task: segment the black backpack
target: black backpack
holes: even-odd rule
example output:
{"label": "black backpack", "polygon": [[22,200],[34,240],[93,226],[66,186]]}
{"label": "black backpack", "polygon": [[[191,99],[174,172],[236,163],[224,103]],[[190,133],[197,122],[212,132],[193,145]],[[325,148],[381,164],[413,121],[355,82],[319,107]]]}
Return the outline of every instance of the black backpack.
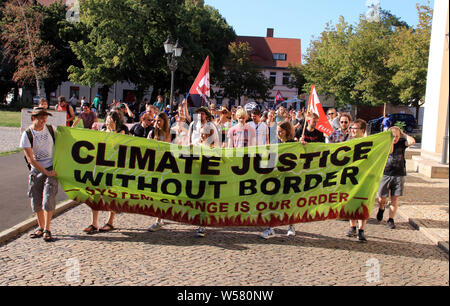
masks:
{"label": "black backpack", "polygon": [[[25,131],[30,142],[31,146],[32,149],[33,147],[33,135],[29,127],[26,131]],[[46,126],[48,129],[53,140],[53,143],[55,143],[55,136],[53,128],[51,125],[46,125]],[[29,170],[31,170],[31,166],[26,157],[24,156],[25,161],[27,166]]]}

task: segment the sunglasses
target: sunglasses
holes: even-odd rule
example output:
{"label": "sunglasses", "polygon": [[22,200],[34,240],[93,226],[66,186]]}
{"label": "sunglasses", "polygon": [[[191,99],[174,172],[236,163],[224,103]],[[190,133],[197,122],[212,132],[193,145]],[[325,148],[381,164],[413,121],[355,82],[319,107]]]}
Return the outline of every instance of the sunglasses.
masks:
{"label": "sunglasses", "polygon": [[348,124],[350,122],[346,121],[340,121],[340,123],[344,124]]}
{"label": "sunglasses", "polygon": [[332,115],[336,113],[334,113],[329,113],[326,115]]}

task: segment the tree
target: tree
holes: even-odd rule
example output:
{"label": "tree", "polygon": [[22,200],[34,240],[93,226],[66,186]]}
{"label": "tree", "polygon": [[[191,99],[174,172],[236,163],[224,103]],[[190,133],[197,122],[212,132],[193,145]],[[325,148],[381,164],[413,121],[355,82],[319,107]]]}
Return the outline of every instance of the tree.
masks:
{"label": "tree", "polygon": [[419,23],[416,29],[403,27],[398,30],[392,41],[392,48],[387,65],[392,69],[396,71],[391,80],[392,84],[399,89],[399,98],[401,102],[405,104],[413,102],[416,109],[420,107],[418,101],[424,101],[426,86],[429,53],[431,33],[432,15],[432,8],[428,6],[422,6],[416,5],[419,17]]}
{"label": "tree", "polygon": [[48,68],[48,74],[43,80],[45,84],[46,95],[49,96],[50,92],[54,92],[61,83],[68,80],[68,68],[72,65],[80,65],[80,63],[71,49],[69,43],[70,40],[82,40],[82,32],[78,30],[74,24],[69,23],[66,19],[66,14],[67,8],[62,2],[56,1],[47,6],[36,4],[36,10],[42,14],[43,18],[41,26],[41,39],[52,46],[52,52],[43,60]]}
{"label": "tree", "polygon": [[169,35],[179,39],[180,44],[184,47],[182,56],[179,60],[175,83],[180,90],[186,92],[192,83],[205,58],[209,54],[214,67],[221,67],[224,59],[223,52],[228,44],[235,36],[234,32],[215,9],[193,1],[175,0],[145,0],[139,1],[107,0],[86,0],[81,2],[81,9],[80,26],[86,33],[86,39],[71,42],[71,47],[83,65],[77,66],[73,65],[69,69],[71,81],[90,86],[97,83],[111,86],[117,81],[128,81],[135,84],[140,91],[152,85],[154,89],[153,93],[165,92],[170,86],[170,72],[167,65],[163,47],[163,43]]}
{"label": "tree", "polygon": [[289,63],[288,70],[291,75],[291,76],[287,85],[290,88],[294,88],[298,89],[299,95],[302,91],[303,93],[303,88],[305,85],[307,81],[305,77],[304,67],[300,64],[298,66],[294,66],[290,64]]}
{"label": "tree", "polygon": [[225,97],[236,99],[241,103],[241,97],[245,95],[251,99],[260,100],[267,100],[271,94],[269,92],[273,87],[270,82],[259,69],[259,67],[250,60],[249,56],[252,50],[248,42],[240,43],[232,42],[229,46],[229,56],[225,64],[223,74],[221,78],[218,82],[219,87],[223,88],[223,92]]}
{"label": "tree", "polygon": [[398,29],[403,28],[407,29],[408,25],[387,11],[381,9],[379,22],[372,22],[361,16],[358,24],[354,26],[347,24],[342,16],[336,26],[328,25],[319,38],[312,42],[306,56],[305,75],[307,81],[304,90],[308,89],[312,84],[316,85],[318,92],[335,97],[338,107],[348,104],[361,105],[379,105],[387,102],[395,104],[401,104],[399,88],[391,81],[399,68],[392,65],[387,65],[394,46],[390,43],[397,37]]}
{"label": "tree", "polygon": [[345,19],[341,16],[338,24],[334,27],[330,24],[328,24],[317,40],[312,41],[305,57],[306,63],[304,66],[304,72],[306,83],[303,87],[303,92],[309,92],[311,85],[315,85],[318,92],[322,94],[335,96],[337,106],[346,105],[351,101],[351,91],[356,81],[355,77],[356,73],[355,68],[352,64],[349,47],[350,39],[354,34],[354,30],[352,26],[345,22]]}
{"label": "tree", "polygon": [[13,81],[18,83],[22,86],[29,85],[35,83],[39,94],[39,82],[49,74],[49,68],[45,60],[53,50],[53,47],[41,38],[41,26],[43,18],[43,14],[36,10],[30,1],[20,0],[6,2],[3,9],[2,28],[2,42],[4,49],[4,55],[15,63],[16,69],[13,75]]}
{"label": "tree", "polygon": [[56,90],[57,86],[68,79],[67,67],[76,63],[76,58],[68,43],[68,39],[80,39],[79,31],[75,31],[74,26],[65,20],[66,8],[62,2],[53,2],[47,7],[33,1],[14,0],[6,3],[2,11],[4,14],[2,19],[3,39],[5,46],[6,59],[13,63],[16,67],[13,78],[21,87],[29,85],[41,79],[45,85],[46,97],[51,92]]}

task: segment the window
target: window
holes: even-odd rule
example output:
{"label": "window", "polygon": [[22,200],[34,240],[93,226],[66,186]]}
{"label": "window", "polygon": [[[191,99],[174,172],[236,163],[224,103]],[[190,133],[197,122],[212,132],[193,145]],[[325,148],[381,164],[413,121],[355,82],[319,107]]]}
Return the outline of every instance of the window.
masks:
{"label": "window", "polygon": [[276,72],[270,72],[270,78],[269,78],[271,85],[275,85],[276,83]]}
{"label": "window", "polygon": [[79,87],[71,86],[70,85],[69,100],[74,94],[78,100],[79,98],[79,93],[80,89]]}
{"label": "window", "polygon": [[284,53],[274,53],[273,55],[273,59],[276,60],[286,61],[287,55]]}
{"label": "window", "polygon": [[290,73],[283,73],[283,83],[281,84],[285,85],[289,85],[288,84],[290,80]]}

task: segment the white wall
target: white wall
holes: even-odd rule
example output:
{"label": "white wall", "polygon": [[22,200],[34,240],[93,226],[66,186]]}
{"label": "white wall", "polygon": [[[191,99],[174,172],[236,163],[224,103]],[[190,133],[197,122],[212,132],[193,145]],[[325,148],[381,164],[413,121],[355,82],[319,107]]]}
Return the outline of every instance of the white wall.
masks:
{"label": "white wall", "polygon": [[439,116],[446,116],[440,112],[440,102],[442,87],[449,85],[442,82],[442,76],[444,56],[445,51],[448,46],[448,41],[446,37],[447,18],[448,14],[449,4],[448,0],[435,0],[434,7],[432,29],[428,70],[426,94],[424,108],[424,112],[423,135],[428,137],[422,137],[422,149],[431,152],[436,152],[438,141],[443,142],[436,135],[442,120]]}
{"label": "white wall", "polygon": [[[63,96],[67,99],[71,99],[70,92],[70,86],[79,87],[79,99],[84,96],[85,96],[87,100],[93,101],[99,89],[103,87],[103,85],[97,84],[91,88],[69,82],[63,82],[58,88],[56,92],[56,96]],[[110,87],[109,92],[108,99],[107,103],[111,103],[112,99],[116,98],[122,100],[123,98],[123,90],[135,90],[135,85],[127,82],[117,82],[116,84]],[[149,87],[143,98],[147,98],[149,101],[152,91],[152,87]]]}

